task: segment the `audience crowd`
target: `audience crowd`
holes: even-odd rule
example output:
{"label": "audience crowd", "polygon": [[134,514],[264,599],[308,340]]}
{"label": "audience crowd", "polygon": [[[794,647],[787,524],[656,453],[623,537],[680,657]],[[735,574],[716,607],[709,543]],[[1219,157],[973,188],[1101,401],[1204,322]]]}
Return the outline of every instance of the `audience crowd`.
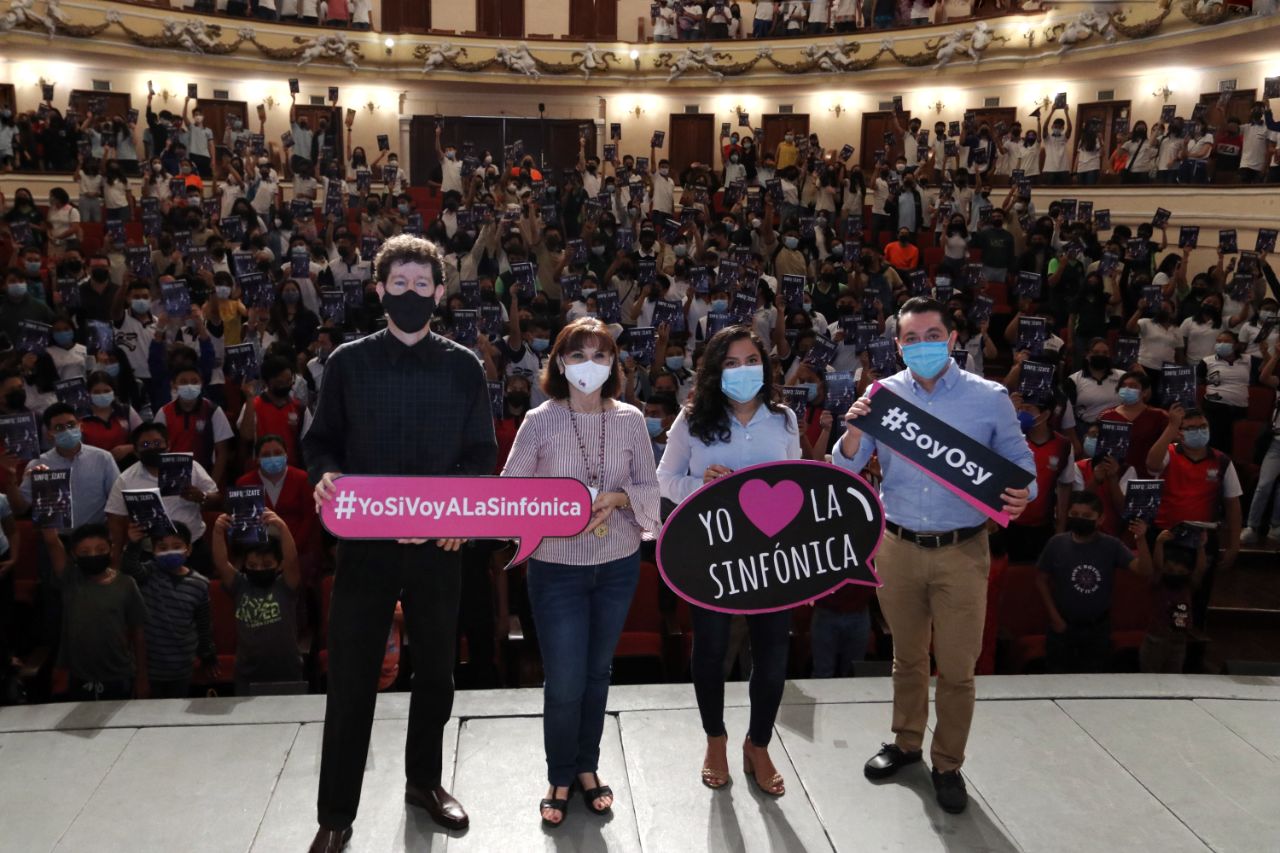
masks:
{"label": "audience crowd", "polygon": [[[1214,264],[1194,264],[1188,229],[1170,246],[1165,209],[1134,225],[1038,186],[1091,182],[1116,157],[1100,157],[1097,132],[1050,113],[1036,127],[936,126],[931,141],[905,119],[877,170],[864,175],[853,152],[790,134],[772,151],[748,128],[723,134],[721,170],[695,163],[677,175],[658,149],[625,153],[616,139],[603,159],[580,144],[577,167],[553,174],[517,145],[498,152],[436,142],[440,163],[431,191],[410,187],[393,151],[335,150],[329,124],[296,119],[279,149],[236,125],[216,141],[196,114],[146,114],[144,134],[125,116],[68,119],[50,104],[18,118],[9,165],[75,172],[76,197],[59,187],[40,199],[21,187],[0,205],[0,348],[0,659],[12,698],[37,649],[48,652],[32,689],[77,698],[187,695],[194,684],[234,683],[239,693],[307,679],[298,645],[321,636],[332,543],[319,527],[301,449],[333,349],[385,325],[372,276],[379,244],[397,233],[421,233],[443,249],[447,292],[431,328],[475,351],[487,371],[502,468],[524,415],[546,398],[538,379],[559,328],[578,317],[599,317],[618,343],[626,385],[617,396],[643,410],[655,460],[696,380],[706,340],[725,325],[749,325],[772,347],[776,393],[796,412],[805,457],[827,459],[854,396],[901,366],[893,342],[899,305],[916,295],[943,302],[956,332],[953,366],[1005,384],[1037,463],[1038,498],[994,543],[1000,562],[1035,566],[1046,618],[1044,664],[1053,671],[1101,670],[1113,665],[1112,612],[1131,572],[1152,615],[1139,651],[1143,670],[1179,671],[1204,620],[1214,575],[1231,569],[1241,546],[1280,546],[1277,290],[1273,230],[1250,249],[1222,231]],[[1263,103],[1245,124],[1221,116],[1151,125],[1137,122],[1125,150],[1136,174],[1197,182],[1212,168],[1276,179],[1276,124]],[[811,608],[813,675],[847,675],[868,651],[874,590],[848,586]],[[495,660],[493,601],[527,615],[518,573],[508,585],[497,543],[468,543],[462,624],[473,662]],[[235,512],[229,490],[262,488],[268,539],[248,546],[230,540]],[[127,499],[135,490],[160,487],[171,532],[155,536]],[[165,494],[166,458],[190,453],[190,481]],[[234,670],[219,669],[219,610],[234,642]],[[69,470],[70,507],[49,500],[48,480]],[[34,554],[34,593],[16,584],[21,552]],[[1158,500],[1140,507],[1133,484],[1159,481]],[[1236,157],[1221,156],[1221,133],[1245,138]],[[394,631],[387,644],[391,680],[399,645]],[[1003,172],[1011,185],[994,194],[991,179]]]}

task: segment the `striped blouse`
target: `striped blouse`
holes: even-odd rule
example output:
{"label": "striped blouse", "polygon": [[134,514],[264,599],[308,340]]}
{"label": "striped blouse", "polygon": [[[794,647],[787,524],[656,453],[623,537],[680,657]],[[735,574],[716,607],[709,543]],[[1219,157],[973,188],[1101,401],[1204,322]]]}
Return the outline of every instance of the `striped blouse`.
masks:
{"label": "striped blouse", "polygon": [[[624,492],[632,504],[630,510],[615,510],[607,521],[608,534],[600,539],[589,529],[575,537],[545,539],[532,556],[539,561],[572,565],[597,565],[629,556],[638,550],[644,531],[659,531],[659,492],[652,448],[642,413],[630,404],[606,400],[606,411],[595,413],[573,413],[563,401],[549,400],[528,413],[520,426],[502,475],[521,477],[570,477],[592,486],[589,472],[598,473],[602,428],[604,432],[604,471],[601,492]],[[585,445],[590,467],[582,452]]]}

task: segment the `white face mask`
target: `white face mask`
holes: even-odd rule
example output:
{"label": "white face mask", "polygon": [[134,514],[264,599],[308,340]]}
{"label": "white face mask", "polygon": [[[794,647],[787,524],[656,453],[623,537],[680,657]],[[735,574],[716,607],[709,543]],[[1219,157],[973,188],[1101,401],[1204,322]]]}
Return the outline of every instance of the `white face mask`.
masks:
{"label": "white face mask", "polygon": [[571,385],[586,394],[591,394],[604,385],[612,373],[612,364],[602,364],[591,361],[568,365],[562,365],[566,378]]}

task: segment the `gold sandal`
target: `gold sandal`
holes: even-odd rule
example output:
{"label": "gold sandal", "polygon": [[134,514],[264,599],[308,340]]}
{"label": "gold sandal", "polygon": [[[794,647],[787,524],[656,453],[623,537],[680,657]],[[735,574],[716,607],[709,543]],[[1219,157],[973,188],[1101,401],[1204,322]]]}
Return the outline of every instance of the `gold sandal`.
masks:
{"label": "gold sandal", "polygon": [[749,740],[744,746],[743,758],[744,764],[744,771],[755,783],[762,793],[774,797],[782,797],[785,793],[785,786],[783,777],[778,772],[768,779],[766,783],[762,783],[754,773],[754,764],[748,752]]}
{"label": "gold sandal", "polygon": [[[701,771],[701,780],[703,785],[711,789],[716,790],[726,786],[732,781],[727,771],[723,773],[708,766],[704,766]],[[724,737],[727,742],[727,734]]]}

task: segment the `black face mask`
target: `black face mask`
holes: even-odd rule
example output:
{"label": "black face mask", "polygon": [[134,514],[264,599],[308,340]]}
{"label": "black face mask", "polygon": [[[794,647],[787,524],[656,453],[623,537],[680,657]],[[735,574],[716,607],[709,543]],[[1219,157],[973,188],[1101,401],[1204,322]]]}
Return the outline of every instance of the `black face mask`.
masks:
{"label": "black face mask", "polygon": [[25,389],[20,388],[12,391],[5,395],[4,399],[6,407],[13,411],[18,411],[25,408],[26,396]]}
{"label": "black face mask", "polygon": [[1094,519],[1090,519],[1074,517],[1069,517],[1066,521],[1066,529],[1071,533],[1080,536],[1085,537],[1093,535],[1096,531],[1098,522]]}
{"label": "black face mask", "polygon": [[106,572],[110,567],[111,559],[110,555],[93,555],[95,556],[77,557],[76,562],[79,569],[85,576],[94,577],[99,576]]}
{"label": "black face mask", "polygon": [[90,274],[91,280],[98,283],[105,283],[109,281],[109,273],[106,269],[96,268]]}
{"label": "black face mask", "polygon": [[1176,574],[1166,573],[1161,576],[1161,583],[1167,588],[1173,590],[1180,590],[1186,588],[1190,582],[1190,576],[1185,574]]}
{"label": "black face mask", "polygon": [[505,401],[508,407],[513,410],[527,410],[531,402],[531,398],[530,394],[516,392],[505,395]]}
{"label": "black face mask", "polygon": [[164,451],[157,449],[148,449],[139,452],[139,459],[144,466],[148,468],[159,468],[161,461],[161,457]]}
{"label": "black face mask", "polygon": [[270,395],[278,399],[287,399],[293,389],[290,387],[271,387],[268,389]]}
{"label": "black face mask", "polygon": [[424,297],[411,290],[398,295],[387,293],[382,297],[382,305],[387,315],[395,324],[397,328],[408,334],[418,333],[426,326],[435,308],[435,299],[431,297]]}
{"label": "black face mask", "polygon": [[1089,367],[1093,370],[1101,371],[1110,369],[1111,365],[1111,360],[1109,356],[1103,355],[1092,355],[1088,358]]}
{"label": "black face mask", "polygon": [[279,573],[274,569],[266,569],[254,570],[246,569],[242,571],[251,584],[261,588],[270,588],[274,583]]}

